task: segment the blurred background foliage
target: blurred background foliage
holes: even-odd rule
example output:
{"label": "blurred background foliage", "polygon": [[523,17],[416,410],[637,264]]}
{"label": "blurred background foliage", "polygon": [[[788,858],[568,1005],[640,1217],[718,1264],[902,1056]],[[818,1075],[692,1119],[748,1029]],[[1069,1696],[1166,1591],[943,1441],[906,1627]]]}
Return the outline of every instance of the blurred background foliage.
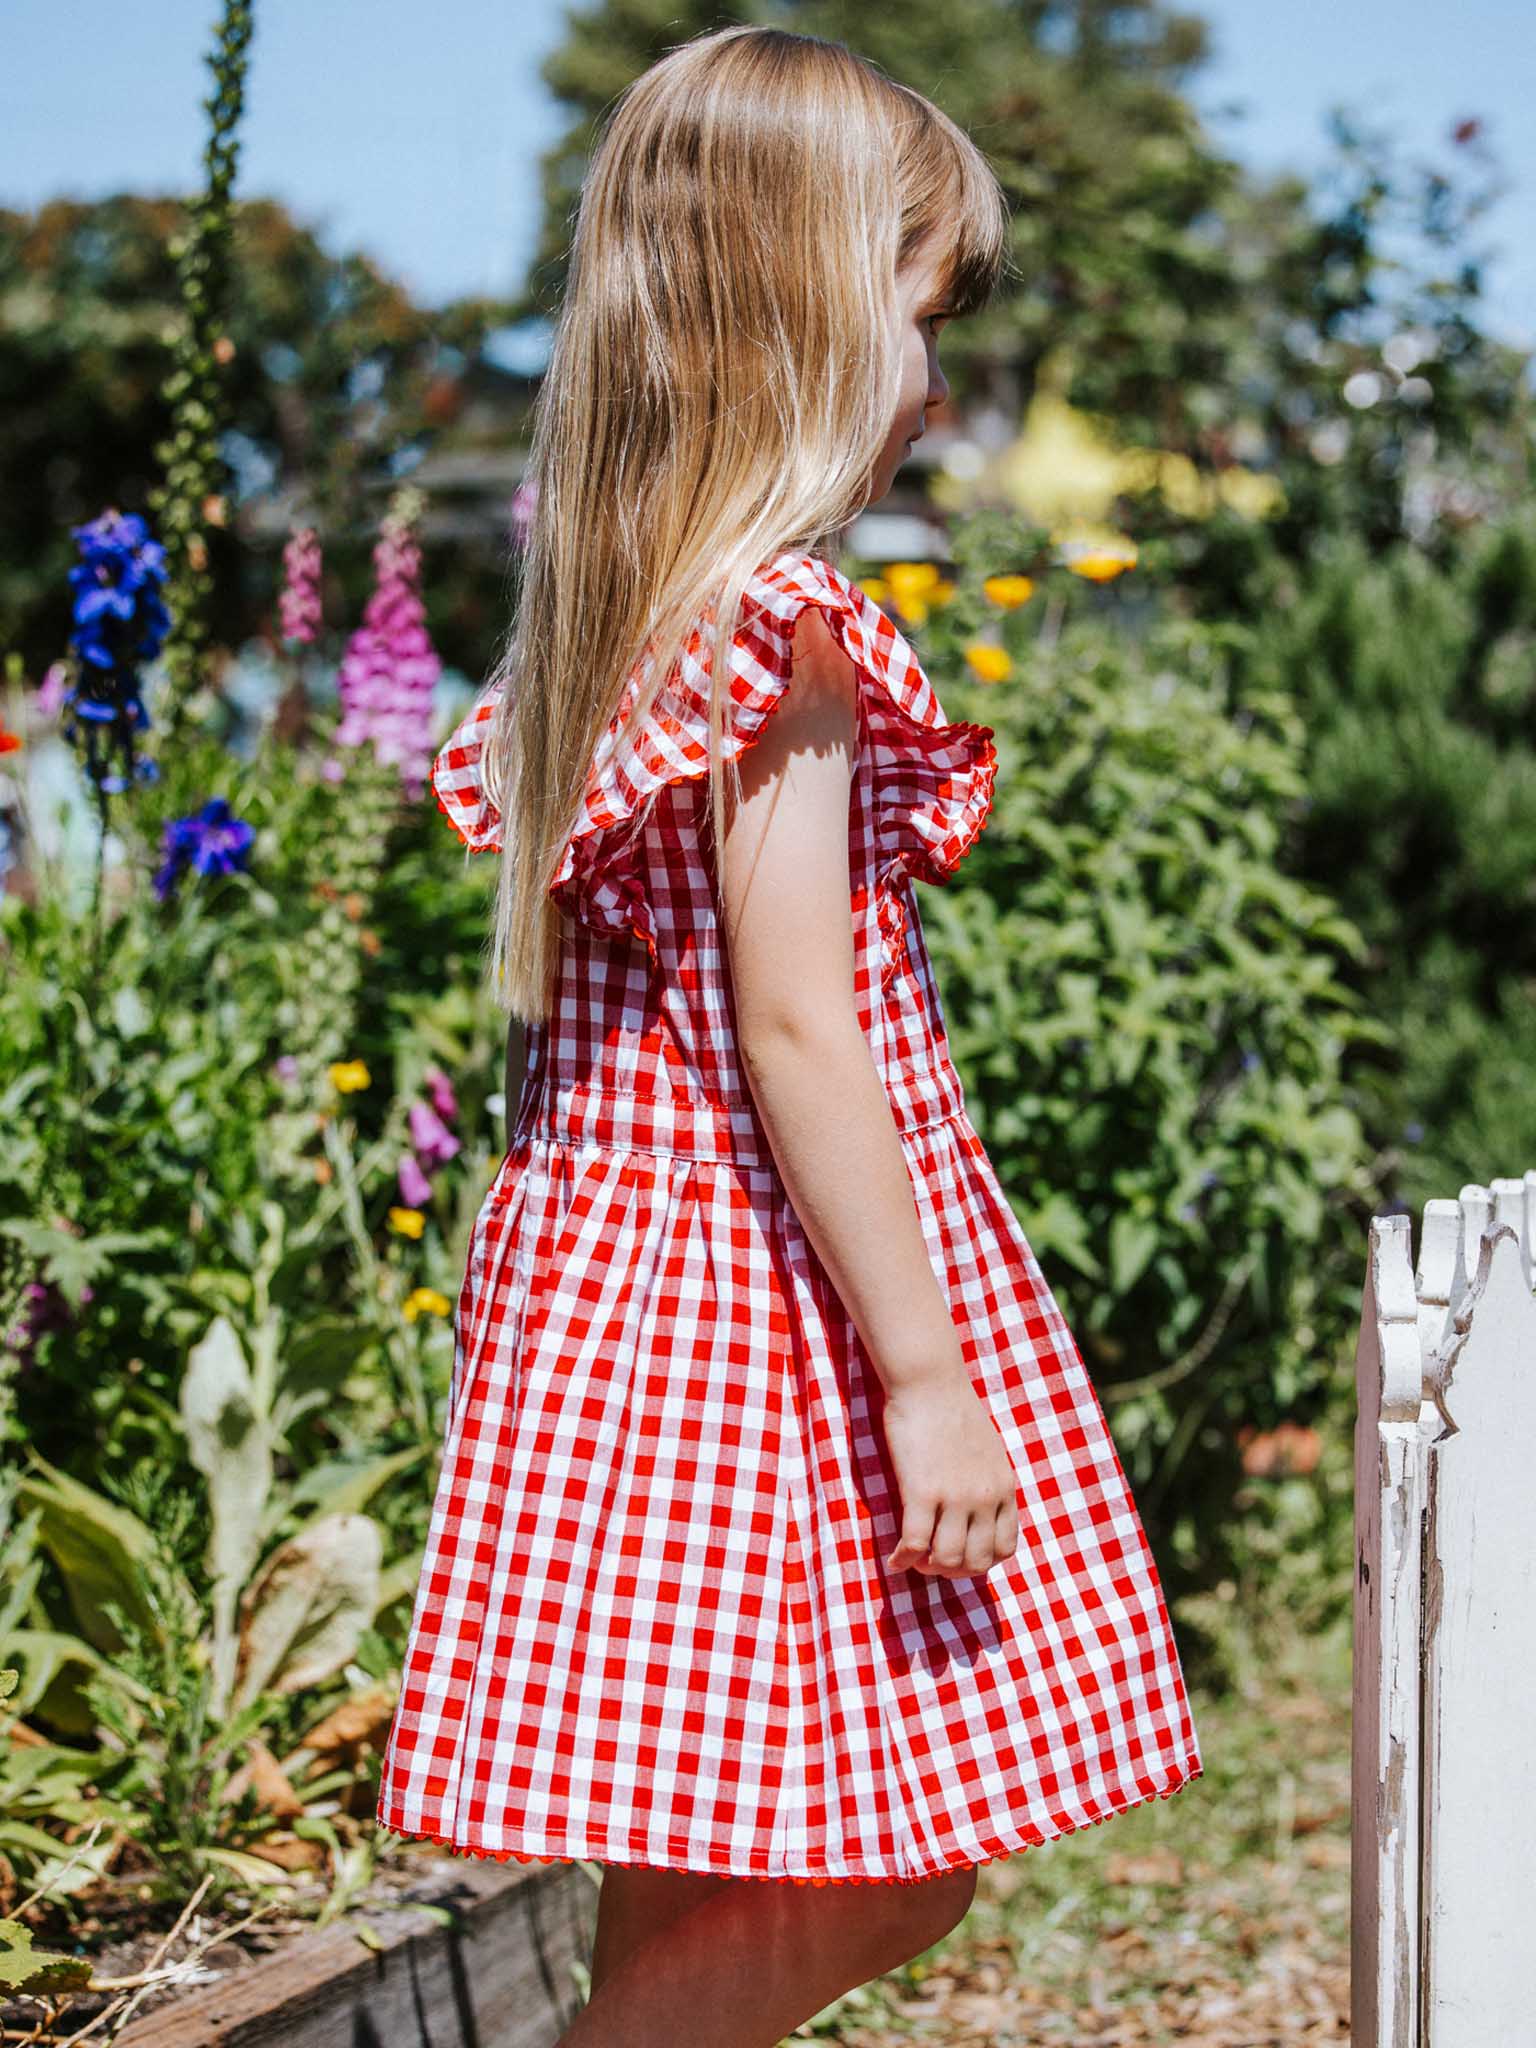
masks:
{"label": "blurred background foliage", "polygon": [[[235,201],[228,281],[207,363],[222,471],[190,507],[209,575],[206,703],[153,782],[112,799],[112,844],[83,860],[49,825],[62,746],[42,680],[65,655],[74,528],[109,506],[147,505],[185,404],[167,378],[187,290],[173,246],[194,205],[134,195],[0,214],[0,651],[6,651],[0,1092],[11,1140],[0,1168],[0,1660],[19,1680],[0,1706],[0,1876],[69,1893],[115,1872],[184,1892],[194,1874],[261,1887],[319,1872],[335,1912],[367,1874],[374,1788],[440,1445],[465,1244],[505,1136],[500,1021],[482,981],[490,864],[466,864],[429,798],[366,746],[334,768],[343,642],[376,580],[379,524],[407,476],[418,485],[422,630],[445,664],[437,738],[490,667],[517,591],[504,481],[516,475],[538,377],[498,368],[497,332],[555,312],[593,124],[631,77],[683,36],[735,19],[842,37],[942,103],[988,151],[1013,204],[1012,279],[993,307],[945,336],[952,413],[969,455],[920,481],[944,545],[932,562],[850,562],[912,640],[949,714],[993,726],[1001,764],[990,825],[951,886],[919,893],[974,1117],[1101,1390],[1202,1683],[1224,1681],[1231,1592],[1274,1577],[1312,1628],[1349,1611],[1352,1348],[1368,1216],[1525,1167],[1536,1141],[1519,1078],[1536,1043],[1532,898],[1536,573],[1529,362],[1482,330],[1478,223],[1500,174],[1470,122],[1432,167],[1341,121],[1322,178],[1259,180],[1213,147],[1186,98],[1207,50],[1197,15],[1099,0],[708,9],[618,0],[581,11],[544,73],[570,124],[543,164],[545,225],[521,296],[422,309],[365,258],[329,253],[269,200]],[[243,858],[156,891],[166,831],[215,796],[252,830]],[[302,522],[324,538],[319,638],[297,641],[278,617],[282,545]],[[236,686],[259,653],[267,697]]]}

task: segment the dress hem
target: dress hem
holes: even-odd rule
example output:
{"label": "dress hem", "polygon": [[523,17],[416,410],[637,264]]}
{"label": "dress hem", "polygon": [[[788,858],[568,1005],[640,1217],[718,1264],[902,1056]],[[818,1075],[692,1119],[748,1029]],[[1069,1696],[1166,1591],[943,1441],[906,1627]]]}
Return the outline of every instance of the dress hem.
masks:
{"label": "dress hem", "polygon": [[430,1841],[456,1854],[489,1861],[514,1861],[545,1865],[588,1861],[628,1869],[664,1869],[689,1874],[784,1882],[816,1886],[838,1883],[922,1883],[956,1869],[973,1868],[1014,1857],[1026,1850],[1103,1823],[1155,1800],[1166,1800],[1203,1775],[1203,1762],[1195,1758],[1186,1760],[1168,1787],[1109,1804],[1104,1812],[1082,1821],[1059,1816],[1060,1825],[1031,1830],[1012,1845],[1001,1841],[987,1855],[959,1857],[917,1872],[904,1873],[875,1870],[816,1873],[800,1873],[719,1867],[716,1863],[639,1861],[622,1860],[589,1845],[566,1844],[563,1853],[545,1854],[462,1843],[433,1829],[403,1826],[378,1815],[375,1824],[405,1838]]}

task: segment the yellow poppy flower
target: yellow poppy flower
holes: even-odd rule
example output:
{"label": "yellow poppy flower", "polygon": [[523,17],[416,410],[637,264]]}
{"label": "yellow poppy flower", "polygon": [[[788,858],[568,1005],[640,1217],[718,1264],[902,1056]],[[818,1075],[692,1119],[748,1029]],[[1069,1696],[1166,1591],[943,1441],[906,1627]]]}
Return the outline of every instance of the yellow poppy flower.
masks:
{"label": "yellow poppy flower", "polygon": [[965,649],[965,657],[968,664],[980,680],[991,683],[1001,682],[1011,675],[1013,666],[1011,658],[1005,649],[988,643],[975,643]]}
{"label": "yellow poppy flower", "polygon": [[1004,610],[1012,610],[1026,603],[1032,595],[1035,587],[1032,578],[1017,574],[997,574],[984,579],[983,588],[986,597]]}
{"label": "yellow poppy flower", "polygon": [[403,1302],[402,1311],[406,1319],[413,1322],[423,1312],[446,1318],[451,1312],[451,1302],[441,1293],[431,1288],[417,1287]]}
{"label": "yellow poppy flower", "polygon": [[889,587],[883,578],[876,577],[859,580],[858,587],[877,604],[884,604],[889,594]]}
{"label": "yellow poppy flower", "polygon": [[1062,561],[1070,572],[1086,580],[1105,582],[1134,567],[1139,554],[1134,543],[1123,539],[1062,542],[1060,552]]}
{"label": "yellow poppy flower", "polygon": [[952,580],[944,579],[935,584],[931,593],[930,602],[936,606],[946,605],[954,597],[957,586]]}
{"label": "yellow poppy flower", "polygon": [[896,596],[893,600],[895,609],[904,623],[914,626],[920,626],[926,622],[929,614],[929,604],[922,598]]}
{"label": "yellow poppy flower", "polygon": [[365,1063],[359,1060],[332,1063],[328,1071],[333,1086],[341,1093],[357,1092],[371,1085],[371,1076]]}
{"label": "yellow poppy flower", "polygon": [[940,573],[936,565],[930,562],[896,562],[887,565],[886,577],[893,595],[898,602],[929,598],[941,580]]}
{"label": "yellow poppy flower", "polygon": [[413,1239],[420,1239],[423,1233],[425,1221],[424,1213],[418,1209],[398,1206],[392,1206],[388,1212],[388,1221],[390,1228],[400,1234]]}

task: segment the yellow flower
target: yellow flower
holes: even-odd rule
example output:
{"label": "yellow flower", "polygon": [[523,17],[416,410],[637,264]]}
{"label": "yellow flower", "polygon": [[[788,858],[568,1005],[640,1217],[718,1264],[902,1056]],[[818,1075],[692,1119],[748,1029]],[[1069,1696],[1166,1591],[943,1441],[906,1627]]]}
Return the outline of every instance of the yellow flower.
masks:
{"label": "yellow flower", "polygon": [[886,578],[894,607],[904,622],[919,626],[926,622],[931,604],[944,602],[954,586],[946,586],[937,566],[931,562],[895,562],[887,566]]}
{"label": "yellow flower", "polygon": [[996,683],[1005,680],[1012,672],[1012,659],[1004,648],[988,643],[974,643],[965,649],[965,657],[972,670],[983,682]]}
{"label": "yellow flower", "polygon": [[953,581],[945,579],[935,584],[931,594],[931,603],[936,606],[946,605],[953,597],[957,587]]}
{"label": "yellow flower", "polygon": [[1069,571],[1084,579],[1099,582],[1110,580],[1136,565],[1138,552],[1133,542],[1118,537],[1105,540],[1073,541],[1062,542],[1060,550],[1061,559]]}
{"label": "yellow flower", "polygon": [[898,601],[920,599],[930,596],[941,579],[937,566],[930,562],[896,562],[887,565],[886,578],[892,592]]}
{"label": "yellow flower", "polygon": [[883,578],[876,577],[859,580],[858,587],[877,604],[883,604],[889,594],[889,587]]}
{"label": "yellow flower", "polygon": [[430,1288],[418,1287],[407,1297],[402,1305],[402,1311],[406,1319],[413,1322],[419,1314],[424,1312],[443,1317],[450,1315],[452,1305],[443,1294]]}
{"label": "yellow flower", "polygon": [[1017,574],[997,574],[984,579],[983,588],[986,597],[1005,610],[1011,610],[1025,604],[1032,595],[1035,587],[1032,578]]}
{"label": "yellow flower", "polygon": [[356,1092],[367,1088],[371,1083],[371,1076],[365,1063],[359,1060],[332,1063],[329,1068],[329,1075],[333,1086],[340,1093]]}
{"label": "yellow flower", "polygon": [[391,1229],[409,1238],[420,1239],[423,1233],[425,1221],[424,1213],[418,1209],[395,1206],[389,1209],[387,1219]]}

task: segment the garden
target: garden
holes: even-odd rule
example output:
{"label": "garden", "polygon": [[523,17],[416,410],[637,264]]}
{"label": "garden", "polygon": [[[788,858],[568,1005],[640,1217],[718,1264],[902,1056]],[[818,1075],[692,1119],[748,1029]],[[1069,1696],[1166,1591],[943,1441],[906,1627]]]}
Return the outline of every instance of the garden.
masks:
{"label": "garden", "polygon": [[[1352,1358],[1367,1221],[1536,1159],[1536,930],[1529,879],[1536,850],[1536,551],[1530,362],[1481,325],[1476,228],[1496,168],[1474,123],[1426,167],[1341,122],[1327,178],[1260,184],[1186,120],[1177,20],[1145,0],[1133,51],[1072,5],[1065,52],[998,6],[946,23],[918,0],[894,0],[878,21],[796,4],[794,25],[846,37],[981,135],[1014,204],[1016,287],[945,340],[961,456],[913,484],[943,544],[898,558],[855,543],[847,567],[911,640],[949,715],[991,725],[1000,760],[991,820],[958,876],[920,898],[970,1112],[1084,1351],[1162,1571],[1208,1754],[1206,1783],[1102,1832],[988,1868],[973,1915],[940,1949],[800,2029],[862,2048],[903,2040],[1338,2041],[1346,2036]],[[481,683],[515,602],[522,493],[477,548],[446,522],[433,462],[523,446],[533,380],[491,376],[494,335],[557,305],[573,179],[616,86],[716,12],[583,9],[544,74],[570,120],[525,301],[423,311],[365,261],[329,257],[272,203],[234,197],[256,6],[221,0],[208,56],[206,187],[183,206],[131,197],[0,214],[0,367],[6,539],[0,629],[0,1987],[5,2040],[117,2040],[266,1953],[340,1929],[366,1955],[413,1886],[445,1927],[440,1854],[375,1828],[374,1804],[437,1472],[468,1233],[507,1143],[506,1026],[484,970],[494,860],[467,859],[432,800],[430,761]]]}

